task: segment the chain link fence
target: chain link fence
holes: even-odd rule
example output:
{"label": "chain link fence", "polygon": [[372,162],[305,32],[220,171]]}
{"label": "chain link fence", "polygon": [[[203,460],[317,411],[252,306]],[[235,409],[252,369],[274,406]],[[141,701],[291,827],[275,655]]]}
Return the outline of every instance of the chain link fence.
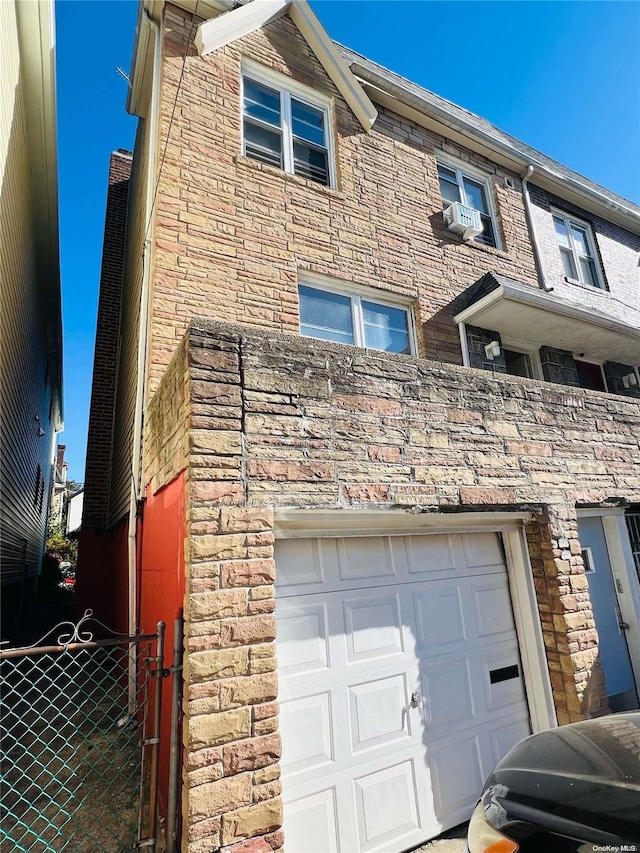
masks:
{"label": "chain link fence", "polygon": [[149,800],[155,812],[155,779],[148,780],[148,766],[157,765],[158,734],[153,681],[161,672],[162,635],[149,635],[97,641],[86,630],[89,611],[77,626],[67,625],[67,632],[57,636],[57,645],[0,651],[0,674],[2,694],[2,715],[0,727],[0,849],[5,853],[126,853],[141,848],[155,850],[155,817],[149,821]]}

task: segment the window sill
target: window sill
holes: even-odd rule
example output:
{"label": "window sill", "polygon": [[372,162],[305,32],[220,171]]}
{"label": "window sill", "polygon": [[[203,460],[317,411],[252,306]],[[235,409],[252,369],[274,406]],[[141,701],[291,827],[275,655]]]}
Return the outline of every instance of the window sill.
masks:
{"label": "window sill", "polygon": [[345,199],[345,194],[336,188],[319,183],[307,178],[287,172],[282,169],[262,163],[258,161],[243,155],[235,155],[234,160],[235,165],[241,170],[245,169],[255,172],[260,172],[280,178],[284,181],[319,193],[323,195],[328,195],[336,198]]}
{"label": "window sill", "polygon": [[592,285],[586,284],[578,280],[571,278],[567,276],[563,276],[563,281],[573,286],[581,288],[590,292],[594,292],[599,293],[603,295],[610,295],[609,290],[602,286],[596,285]]}

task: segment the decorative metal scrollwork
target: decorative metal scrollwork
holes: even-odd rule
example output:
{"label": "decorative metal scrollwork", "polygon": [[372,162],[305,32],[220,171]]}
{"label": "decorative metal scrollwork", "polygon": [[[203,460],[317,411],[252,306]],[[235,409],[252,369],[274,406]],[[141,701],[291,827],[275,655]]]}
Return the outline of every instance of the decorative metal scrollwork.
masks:
{"label": "decorative metal scrollwork", "polygon": [[[114,631],[102,622],[93,617],[93,610],[88,607],[77,623],[67,620],[61,622],[54,626],[35,642],[26,646],[18,647],[22,649],[35,649],[44,645],[48,637],[50,642],[54,642],[59,646],[65,647],[74,644],[90,643],[94,641],[94,630],[88,630],[87,622],[101,627],[113,638],[121,637],[125,639],[128,635]],[[17,649],[8,649],[4,647],[2,651],[14,651]]]}

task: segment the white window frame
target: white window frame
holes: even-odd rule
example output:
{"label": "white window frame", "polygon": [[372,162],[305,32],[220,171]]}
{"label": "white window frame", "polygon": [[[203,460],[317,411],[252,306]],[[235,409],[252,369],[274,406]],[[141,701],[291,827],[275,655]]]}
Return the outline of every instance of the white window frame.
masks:
{"label": "white window frame", "polygon": [[[334,115],[333,100],[324,96],[288,77],[243,57],[241,65],[240,108],[241,154],[246,157],[244,127],[244,95],[245,77],[280,93],[281,113],[281,127],[283,151],[283,171],[319,186],[336,188],[336,180],[334,130]],[[294,171],[293,139],[291,109],[291,97],[323,112],[329,176],[329,184],[323,184],[301,175],[297,175]]]}
{"label": "white window frame", "polygon": [[527,342],[520,339],[511,338],[501,334],[502,348],[512,351],[520,353],[528,357],[532,375],[530,378],[542,381],[544,381],[544,376],[539,351],[539,345]]}
{"label": "white window frame", "polygon": [[[351,311],[354,339],[353,346],[369,350],[373,352],[386,352],[390,355],[402,355],[402,353],[395,353],[366,346],[364,335],[364,321],[362,307],[362,300],[374,302],[383,306],[400,309],[406,311],[409,348],[411,356],[416,357],[418,353],[415,321],[413,308],[414,300],[383,291],[361,285],[330,280],[306,272],[298,277],[298,287],[306,286],[329,293],[341,296],[345,296],[351,299]],[[299,330],[302,337],[313,337],[308,335],[302,335],[300,328],[301,320],[299,311]],[[322,338],[313,338],[317,340],[327,340]]]}
{"label": "white window frame", "polygon": [[[491,183],[488,175],[480,170],[471,166],[449,158],[437,155],[436,160],[436,166],[440,165],[455,172],[459,190],[461,196],[464,195],[464,186],[461,179],[465,176],[472,180],[483,184],[484,188],[495,238],[495,246],[488,248],[495,248],[499,250],[503,248],[493,196]],[[479,245],[487,246],[487,244],[479,243]],[[439,181],[438,177],[438,189],[440,192]],[[467,204],[463,200],[462,204]]]}
{"label": "white window frame", "polygon": [[[576,282],[585,287],[598,289],[606,291],[599,256],[596,249],[595,239],[591,225],[587,222],[556,208],[551,208],[552,222],[556,246],[560,255],[561,253],[553,219],[555,217],[563,220],[567,232],[574,265],[578,277],[574,279],[565,275],[563,270],[563,277],[570,282]],[[580,255],[574,243],[570,227],[572,223],[579,228],[585,230],[586,240],[590,252],[590,256],[594,263],[596,283],[593,285],[583,279],[579,261]]]}

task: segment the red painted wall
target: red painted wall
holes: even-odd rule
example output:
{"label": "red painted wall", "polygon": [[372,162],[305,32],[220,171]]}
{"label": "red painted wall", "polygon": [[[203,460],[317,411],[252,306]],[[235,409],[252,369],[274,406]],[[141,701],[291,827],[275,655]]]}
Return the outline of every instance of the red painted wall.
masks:
{"label": "red painted wall", "polygon": [[[154,632],[158,621],[166,622],[164,667],[172,666],[174,630],[174,620],[179,614],[183,604],[185,575],[184,560],[185,516],[184,475],[180,474],[177,478],[153,495],[148,485],[141,526],[139,562],[139,624],[144,632]],[[171,699],[171,678],[163,680],[163,703],[159,776],[159,800],[162,813],[166,812],[170,747]]]}
{"label": "red painted wall", "polygon": [[128,562],[127,557],[128,519],[126,516],[108,532],[99,532],[89,529],[83,530],[80,535],[75,599],[76,615],[79,619],[87,608],[92,609],[95,617],[115,632],[128,633]]}

